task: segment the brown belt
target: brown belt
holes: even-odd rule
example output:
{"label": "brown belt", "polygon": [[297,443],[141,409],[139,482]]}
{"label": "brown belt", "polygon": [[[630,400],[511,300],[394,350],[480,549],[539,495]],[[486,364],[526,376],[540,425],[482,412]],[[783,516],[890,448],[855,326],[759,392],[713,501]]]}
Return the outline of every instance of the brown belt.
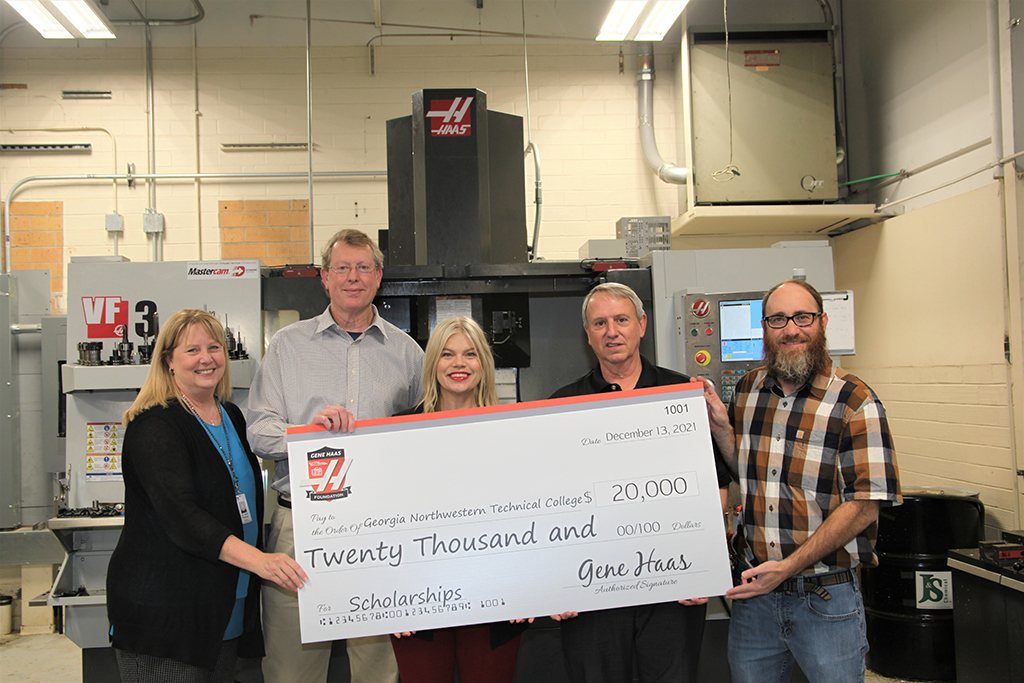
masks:
{"label": "brown belt", "polygon": [[292,508],[292,504],[290,499],[286,498],[282,495],[278,493],[277,501],[278,505],[285,508],[290,509]]}
{"label": "brown belt", "polygon": [[802,578],[804,585],[823,587],[848,583],[853,580],[853,575],[852,570],[847,569],[842,571],[826,575],[799,577],[785,580],[774,589],[775,591],[788,592],[795,592],[799,590],[799,579]]}

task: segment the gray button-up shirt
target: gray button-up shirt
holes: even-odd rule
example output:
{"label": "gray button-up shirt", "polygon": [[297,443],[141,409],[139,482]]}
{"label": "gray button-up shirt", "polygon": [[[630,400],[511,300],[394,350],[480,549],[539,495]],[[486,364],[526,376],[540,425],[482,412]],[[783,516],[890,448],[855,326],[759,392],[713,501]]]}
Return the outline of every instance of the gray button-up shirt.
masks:
{"label": "gray button-up shirt", "polygon": [[289,325],[275,334],[268,347],[250,388],[248,406],[248,438],[253,451],[260,457],[276,461],[272,489],[291,496],[287,458],[286,430],[290,426],[307,425],[326,405],[346,406],[359,420],[387,417],[414,406],[420,398],[424,352],[410,336],[380,317],[375,307],[373,320],[369,328],[355,341],[335,323],[329,308],[321,315]]}

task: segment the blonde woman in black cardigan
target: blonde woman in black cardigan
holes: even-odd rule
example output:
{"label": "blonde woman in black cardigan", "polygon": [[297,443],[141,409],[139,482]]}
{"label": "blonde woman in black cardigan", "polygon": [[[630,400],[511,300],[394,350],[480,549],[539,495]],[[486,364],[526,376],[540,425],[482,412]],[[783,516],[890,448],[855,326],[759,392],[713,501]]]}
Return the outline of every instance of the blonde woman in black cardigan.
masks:
{"label": "blonde woman in black cardigan", "polygon": [[233,681],[236,656],[257,657],[264,655],[259,606],[259,578],[269,579],[289,590],[299,590],[308,577],[289,556],[262,552],[263,490],[259,464],[247,443],[245,421],[239,409],[229,401],[231,387],[223,326],[205,310],[185,309],[174,314],[159,333],[150,370],[138,397],[124,416],[123,470],[126,508],[124,528],[107,570],[107,603],[113,644],[123,683],[158,681],[215,683]]}

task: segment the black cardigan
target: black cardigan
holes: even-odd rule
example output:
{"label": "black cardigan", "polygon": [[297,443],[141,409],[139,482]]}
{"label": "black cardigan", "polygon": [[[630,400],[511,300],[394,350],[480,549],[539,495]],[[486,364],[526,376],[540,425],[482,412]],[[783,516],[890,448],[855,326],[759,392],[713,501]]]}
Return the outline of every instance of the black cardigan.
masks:
{"label": "black cardigan", "polygon": [[[194,416],[173,399],[165,407],[155,406],[141,413],[128,424],[124,437],[122,463],[125,488],[125,524],[109,563],[107,578],[107,612],[113,628],[113,647],[136,653],[172,659],[213,670],[234,605],[239,569],[218,559],[223,544],[229,535],[245,538],[229,471],[217,449]],[[244,657],[259,657],[264,655],[259,606],[260,579],[254,575],[247,595],[238,655]],[[262,520],[264,503],[260,467],[247,442],[245,420],[235,404],[223,404],[243,446],[256,483],[255,520]],[[261,528],[256,547],[263,549]]]}

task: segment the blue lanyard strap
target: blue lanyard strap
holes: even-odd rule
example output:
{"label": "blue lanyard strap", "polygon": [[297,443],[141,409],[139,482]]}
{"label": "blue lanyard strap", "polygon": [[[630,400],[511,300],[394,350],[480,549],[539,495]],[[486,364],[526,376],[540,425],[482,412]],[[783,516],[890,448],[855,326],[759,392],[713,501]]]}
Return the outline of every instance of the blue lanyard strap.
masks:
{"label": "blue lanyard strap", "polygon": [[236,496],[241,494],[240,483],[234,465],[230,438],[227,429],[228,418],[218,400],[217,404],[221,419],[221,430],[223,434],[223,444],[214,432],[211,426],[202,419],[190,401],[186,397],[186,405],[201,425],[220,453],[230,472]]}

